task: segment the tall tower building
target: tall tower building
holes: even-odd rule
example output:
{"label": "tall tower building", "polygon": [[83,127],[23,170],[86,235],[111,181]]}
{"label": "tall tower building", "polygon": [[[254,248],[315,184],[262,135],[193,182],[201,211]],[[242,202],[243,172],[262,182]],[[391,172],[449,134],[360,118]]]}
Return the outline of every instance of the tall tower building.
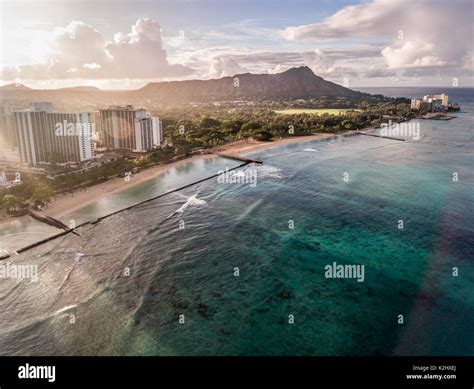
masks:
{"label": "tall tower building", "polygon": [[93,142],[94,130],[93,114],[88,112],[78,113],[65,113],[53,112],[51,103],[32,103],[29,110],[13,112],[13,116],[19,150],[22,163],[26,163],[33,166],[42,163],[55,163],[82,162],[92,159],[94,154],[94,146]]}
{"label": "tall tower building", "polygon": [[151,116],[149,112],[140,111],[136,113],[135,124],[135,134],[136,144],[135,151],[139,151],[141,152],[154,149],[153,148],[161,146],[163,142],[162,124],[159,118]]}
{"label": "tall tower building", "polygon": [[153,117],[150,113],[143,109],[135,109],[130,105],[123,107],[113,106],[100,111],[100,129],[99,136],[103,145],[110,148],[121,149],[127,149],[140,152],[144,152],[160,146],[163,142],[163,135],[161,122],[158,117]]}
{"label": "tall tower building", "polygon": [[8,104],[3,104],[5,105],[0,106],[0,149],[8,149],[13,150],[16,146],[16,139],[15,132],[13,124],[12,109]]}

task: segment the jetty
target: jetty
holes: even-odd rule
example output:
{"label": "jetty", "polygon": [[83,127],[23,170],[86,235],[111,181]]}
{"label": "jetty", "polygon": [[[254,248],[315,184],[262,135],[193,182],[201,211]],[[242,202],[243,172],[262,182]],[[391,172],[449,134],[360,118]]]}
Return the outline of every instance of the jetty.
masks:
{"label": "jetty", "polygon": [[400,141],[405,141],[405,139],[397,138],[393,137],[385,136],[374,134],[370,134],[362,132],[358,132],[358,134],[375,137],[388,139]]}
{"label": "jetty", "polygon": [[72,229],[70,228],[62,222],[49,216],[43,216],[36,213],[30,210],[29,215],[36,220],[43,223],[47,224],[56,228],[64,230],[68,232],[71,232],[78,236],[81,236]]}
{"label": "jetty", "polygon": [[42,245],[51,241],[59,237],[64,236],[71,232],[79,236],[79,235],[72,230],[69,229],[54,235],[46,238],[40,241],[36,242],[33,243],[27,246],[20,249],[16,250],[15,254],[19,254],[21,253]]}
{"label": "jetty", "polygon": [[434,113],[430,112],[422,116],[420,116],[421,119],[430,120],[450,120],[456,118],[456,116],[448,115],[447,115],[444,113],[438,113],[440,112]]}
{"label": "jetty", "polygon": [[259,159],[255,159],[246,157],[239,156],[239,155],[223,153],[221,152],[214,152],[214,154],[218,156],[235,160],[240,161],[246,163],[250,163],[263,164],[263,161]]}

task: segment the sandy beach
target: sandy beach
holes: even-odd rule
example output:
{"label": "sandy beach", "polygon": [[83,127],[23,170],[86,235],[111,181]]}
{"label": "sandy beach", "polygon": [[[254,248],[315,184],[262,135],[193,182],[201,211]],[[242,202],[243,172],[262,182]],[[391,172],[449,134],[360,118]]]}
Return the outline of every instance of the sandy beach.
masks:
{"label": "sandy beach", "polygon": [[251,152],[265,149],[273,147],[296,143],[313,140],[320,139],[331,138],[336,137],[343,134],[322,134],[317,134],[305,136],[297,136],[289,138],[280,139],[268,142],[258,141],[245,141],[232,143],[224,146],[219,147],[214,150],[224,154],[235,155],[239,156],[240,155]]}
{"label": "sandy beach", "polygon": [[[272,147],[301,142],[318,139],[331,138],[342,134],[316,134],[314,135],[286,138],[268,142],[258,141],[243,141],[231,143],[211,150],[204,154],[194,156],[168,164],[154,166],[134,175],[128,182],[121,178],[112,179],[106,182],[69,193],[55,196],[42,213],[45,215],[60,219],[65,216],[111,195],[155,178],[172,168],[177,167],[196,160],[214,157],[213,153],[226,154],[235,156]],[[8,217],[3,219],[0,223],[8,222],[13,219]],[[23,218],[28,218],[28,216],[23,216]]]}

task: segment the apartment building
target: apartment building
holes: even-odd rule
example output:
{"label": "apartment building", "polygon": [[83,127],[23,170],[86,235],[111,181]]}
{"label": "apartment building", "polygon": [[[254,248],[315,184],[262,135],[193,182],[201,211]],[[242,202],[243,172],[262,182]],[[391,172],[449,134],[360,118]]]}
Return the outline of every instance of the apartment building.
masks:
{"label": "apartment building", "polygon": [[74,163],[87,161],[92,159],[94,155],[94,114],[89,112],[75,113],[53,112],[52,104],[47,102],[32,103],[28,110],[13,112],[13,118],[20,155],[22,163],[34,166],[40,163]]}
{"label": "apartment building", "polygon": [[123,106],[113,106],[100,111],[100,124],[99,137],[102,145],[109,148],[120,149],[126,149],[138,152],[144,152],[160,146],[163,142],[163,138],[162,125],[160,119],[151,115],[150,113],[143,109],[135,108],[131,105]]}
{"label": "apartment building", "polygon": [[0,149],[8,149],[13,150],[16,146],[16,139],[15,132],[13,124],[12,112],[13,112],[12,108],[8,104],[0,105]]}

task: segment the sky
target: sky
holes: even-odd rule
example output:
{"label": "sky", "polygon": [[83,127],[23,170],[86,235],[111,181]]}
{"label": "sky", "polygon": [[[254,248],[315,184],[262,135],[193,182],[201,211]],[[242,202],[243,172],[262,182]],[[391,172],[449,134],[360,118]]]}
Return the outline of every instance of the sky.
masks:
{"label": "sky", "polygon": [[62,0],[48,1],[0,0],[0,85],[15,82],[36,88],[52,88],[90,84],[105,89],[136,89],[151,81],[218,78],[243,73],[278,73],[297,66],[309,66],[318,76],[349,87],[374,86],[396,87],[417,86],[474,86],[474,0],[397,0],[336,1],[322,0],[222,0],[218,1],[196,0],[139,1],[119,0]]}

